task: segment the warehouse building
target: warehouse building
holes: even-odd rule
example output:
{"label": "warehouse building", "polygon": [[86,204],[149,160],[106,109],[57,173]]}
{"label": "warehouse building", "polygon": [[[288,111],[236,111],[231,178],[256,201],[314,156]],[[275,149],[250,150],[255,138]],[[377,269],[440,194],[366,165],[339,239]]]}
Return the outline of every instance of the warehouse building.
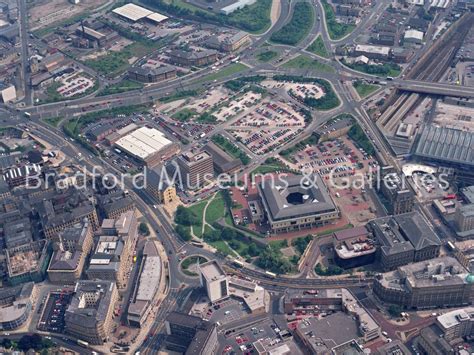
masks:
{"label": "warehouse building", "polygon": [[225,7],[224,7],[220,10],[222,14],[227,15],[228,15],[239,9],[240,9],[246,6],[254,4],[257,0],[237,0],[236,2]]}
{"label": "warehouse building", "polygon": [[259,194],[261,198],[272,233],[285,233],[318,227],[331,223],[340,217],[340,213],[329,194],[327,188],[318,174],[310,178],[301,176],[293,176],[279,177],[277,181],[262,181],[258,186]]}
{"label": "warehouse building", "polygon": [[355,56],[358,56],[363,55],[371,59],[382,59],[380,60],[388,59],[390,52],[391,48],[389,47],[381,46],[365,45],[357,44],[354,51]]}
{"label": "warehouse building", "polygon": [[161,132],[155,128],[141,127],[119,139],[114,143],[117,147],[136,159],[150,167],[156,166],[161,162],[171,157],[179,151],[179,146],[171,141]]}
{"label": "warehouse building", "polygon": [[157,24],[164,21],[169,18],[156,12],[151,11],[145,8],[132,3],[127,4],[122,6],[114,9],[112,12],[120,17],[124,19],[132,22],[136,22],[142,20],[148,21]]}
{"label": "warehouse building", "polygon": [[424,33],[420,31],[413,29],[409,30],[407,30],[404,35],[404,43],[409,43],[422,44],[424,36]]}
{"label": "warehouse building", "polygon": [[448,167],[452,167],[472,173],[474,166],[474,133],[445,127],[438,127],[434,125],[425,125],[418,137],[418,142],[413,153],[415,156],[425,161],[438,163]]}

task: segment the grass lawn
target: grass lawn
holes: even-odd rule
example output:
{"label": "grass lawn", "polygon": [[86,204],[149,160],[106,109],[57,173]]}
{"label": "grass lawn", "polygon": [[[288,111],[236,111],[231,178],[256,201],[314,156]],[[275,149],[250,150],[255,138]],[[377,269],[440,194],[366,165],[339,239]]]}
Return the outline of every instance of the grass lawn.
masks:
{"label": "grass lawn", "polygon": [[47,118],[43,119],[44,122],[54,127],[58,127],[58,125],[62,119],[62,117],[50,117],[52,118]]}
{"label": "grass lawn", "polygon": [[333,40],[338,40],[345,37],[353,31],[356,27],[355,25],[338,23],[335,16],[334,10],[330,4],[326,0],[322,0],[328,31],[329,37]]}
{"label": "grass lawn", "polygon": [[272,173],[278,171],[283,172],[287,172],[291,171],[281,162],[279,161],[275,161],[273,162],[265,163],[259,166],[251,172],[251,175]]}
{"label": "grass lawn", "polygon": [[141,83],[130,80],[125,79],[120,82],[116,84],[113,84],[103,89],[98,95],[99,96],[103,96],[107,95],[116,94],[129,91],[134,90],[142,89],[145,86]]}
{"label": "grass lawn", "polygon": [[123,72],[130,66],[129,60],[134,57],[137,59],[157,49],[157,46],[151,46],[147,44],[137,42],[126,46],[121,52],[111,52],[104,56],[91,60],[87,60],[83,63],[100,73],[109,77],[114,77]]}
{"label": "grass lawn", "polygon": [[224,241],[220,240],[219,241],[211,242],[208,243],[219,251],[226,255],[229,255],[238,256]]}
{"label": "grass lawn", "polygon": [[185,108],[175,113],[171,116],[172,118],[182,122],[186,121],[190,119],[196,115],[197,113],[195,110],[187,108]]}
{"label": "grass lawn", "polygon": [[359,80],[358,80],[353,83],[353,86],[361,98],[364,98],[368,96],[375,91],[381,87],[378,85],[369,84]]}
{"label": "grass lawn", "polygon": [[335,69],[327,64],[322,63],[307,56],[303,55],[299,55],[299,56],[289,61],[281,66],[285,68],[306,69],[311,70],[328,73],[335,73]]}
{"label": "grass lawn", "polygon": [[221,79],[248,69],[249,68],[245,65],[240,63],[234,63],[224,68],[220,69],[216,72],[205,76],[202,78],[198,79],[195,83],[202,83]]}
{"label": "grass lawn", "polygon": [[322,37],[319,35],[311,44],[311,45],[307,47],[307,51],[308,51],[317,55],[325,58],[329,58],[329,53],[324,44]]}
{"label": "grass lawn", "polygon": [[207,208],[206,212],[205,221],[209,224],[211,225],[221,218],[224,217],[226,210],[224,200],[221,195],[220,192],[209,205]]}
{"label": "grass lawn", "polygon": [[265,51],[260,53],[256,56],[259,61],[264,62],[268,62],[272,60],[278,56],[278,53],[274,51],[268,50],[270,51]]}

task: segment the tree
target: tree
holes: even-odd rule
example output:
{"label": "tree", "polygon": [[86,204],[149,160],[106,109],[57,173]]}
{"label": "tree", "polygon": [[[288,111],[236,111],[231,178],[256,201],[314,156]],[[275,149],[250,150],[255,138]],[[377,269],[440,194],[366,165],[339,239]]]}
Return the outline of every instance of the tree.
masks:
{"label": "tree", "polygon": [[190,241],[192,238],[192,237],[188,229],[187,229],[181,225],[177,225],[175,228],[176,233],[184,240],[186,241]]}
{"label": "tree", "polygon": [[217,241],[221,239],[221,232],[217,230],[209,230],[211,231],[206,231],[203,235],[203,237],[204,241],[209,242],[213,242]]}
{"label": "tree", "polygon": [[196,225],[200,225],[200,222],[197,217],[190,209],[186,208],[183,206],[178,206],[177,211],[176,209],[175,222],[178,224],[187,226]]}
{"label": "tree", "polygon": [[258,255],[259,254],[259,250],[256,244],[254,243],[250,243],[247,249],[247,253],[252,257],[254,257]]}
{"label": "tree", "polygon": [[148,227],[147,223],[143,222],[142,221],[139,225],[139,230],[140,234],[145,235],[143,236],[148,236],[150,233],[149,227]]}
{"label": "tree", "polygon": [[235,231],[231,228],[223,228],[221,236],[223,240],[229,241],[235,238],[236,238],[237,235]]}
{"label": "tree", "polygon": [[398,305],[390,305],[388,308],[388,313],[393,317],[399,317],[401,312],[402,312],[402,308]]}
{"label": "tree", "polygon": [[12,347],[12,343],[10,339],[6,338],[4,338],[1,343],[2,346],[6,349],[10,349]]}

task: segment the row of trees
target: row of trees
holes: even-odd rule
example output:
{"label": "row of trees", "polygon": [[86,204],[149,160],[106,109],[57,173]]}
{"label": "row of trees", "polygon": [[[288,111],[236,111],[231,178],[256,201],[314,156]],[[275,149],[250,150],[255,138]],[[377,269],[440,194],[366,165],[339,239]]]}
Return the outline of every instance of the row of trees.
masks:
{"label": "row of trees", "polygon": [[348,133],[348,136],[360,147],[365,150],[365,152],[371,155],[375,154],[375,150],[372,144],[361,127],[356,123],[354,124],[353,124]]}

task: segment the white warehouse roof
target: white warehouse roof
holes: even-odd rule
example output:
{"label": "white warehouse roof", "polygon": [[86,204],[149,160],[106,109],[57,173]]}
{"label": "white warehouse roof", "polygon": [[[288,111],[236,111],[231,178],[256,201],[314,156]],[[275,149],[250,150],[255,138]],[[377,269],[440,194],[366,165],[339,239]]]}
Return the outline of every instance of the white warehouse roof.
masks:
{"label": "white warehouse roof", "polygon": [[125,151],[134,156],[141,159],[145,159],[161,150],[173,142],[167,139],[163,133],[156,129],[146,127],[142,127],[123,137],[116,142],[116,145]]}
{"label": "white warehouse roof", "polygon": [[135,22],[141,19],[146,18],[156,22],[160,22],[168,18],[168,17],[152,11],[145,8],[132,3],[127,3],[129,4],[124,5],[113,10],[113,13],[128,19]]}
{"label": "white warehouse roof", "polygon": [[406,31],[404,37],[406,39],[416,39],[422,41],[424,36],[424,33],[420,31],[412,29]]}
{"label": "white warehouse roof", "polygon": [[364,45],[358,44],[356,47],[356,51],[360,52],[371,53],[379,54],[388,56],[391,48],[386,46],[382,46]]}

